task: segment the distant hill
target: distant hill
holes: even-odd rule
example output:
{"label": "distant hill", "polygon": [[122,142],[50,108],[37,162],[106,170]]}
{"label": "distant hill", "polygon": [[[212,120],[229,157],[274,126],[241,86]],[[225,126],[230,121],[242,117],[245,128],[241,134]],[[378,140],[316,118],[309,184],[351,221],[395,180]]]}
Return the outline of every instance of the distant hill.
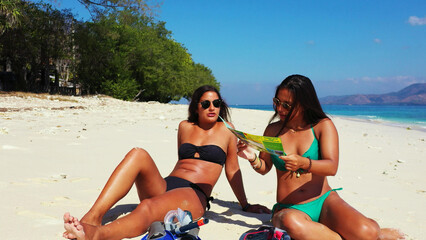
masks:
{"label": "distant hill", "polygon": [[426,83],[417,83],[409,86],[399,91],[385,94],[359,94],[355,95],[335,96],[330,96],[319,99],[322,104],[349,105],[426,105]]}

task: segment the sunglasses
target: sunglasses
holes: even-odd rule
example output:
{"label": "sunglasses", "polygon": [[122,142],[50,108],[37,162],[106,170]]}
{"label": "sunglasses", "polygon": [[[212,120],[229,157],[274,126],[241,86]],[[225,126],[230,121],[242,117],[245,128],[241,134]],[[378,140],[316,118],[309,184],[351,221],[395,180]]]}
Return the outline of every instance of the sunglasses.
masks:
{"label": "sunglasses", "polygon": [[284,102],[282,102],[277,98],[273,98],[273,101],[274,105],[278,107],[278,106],[282,106],[283,108],[288,110],[292,108],[293,107],[289,104]]}
{"label": "sunglasses", "polygon": [[[207,100],[205,100],[201,102],[200,103],[203,109],[206,109],[210,107],[211,101]],[[214,107],[219,108],[222,102],[222,100],[220,99],[215,99],[217,100],[213,100],[212,103]]]}

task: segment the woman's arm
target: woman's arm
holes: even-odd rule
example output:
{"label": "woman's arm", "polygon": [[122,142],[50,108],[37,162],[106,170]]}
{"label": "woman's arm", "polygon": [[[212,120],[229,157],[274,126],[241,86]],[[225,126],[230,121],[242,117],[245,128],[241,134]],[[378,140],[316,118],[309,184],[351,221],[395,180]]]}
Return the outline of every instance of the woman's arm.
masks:
{"label": "woman's arm", "polygon": [[227,131],[229,135],[227,135],[229,140],[227,152],[227,159],[225,165],[225,173],[228,181],[233,191],[244,211],[259,213],[270,213],[269,209],[261,205],[252,205],[248,203],[245,192],[242,179],[242,174],[239,166],[237,152],[237,139],[231,132]]}
{"label": "woman's arm", "polygon": [[337,129],[333,123],[330,119],[324,119],[317,124],[316,131],[319,143],[321,155],[321,161],[312,161],[310,171],[315,174],[325,176],[333,176],[337,173],[339,161],[339,142]]}
{"label": "woman's arm", "polygon": [[[237,145],[238,150],[237,152],[238,156],[248,160],[252,166],[254,170],[260,174],[264,175],[268,173],[272,167],[272,164],[269,153],[261,152],[258,154],[250,147],[240,140]],[[265,129],[264,136],[272,136],[268,133],[271,131],[269,126]]]}
{"label": "woman's arm", "polygon": [[183,131],[182,129],[184,126],[186,122],[187,121],[181,121],[178,127],[177,138],[178,150],[179,148],[182,143],[181,139],[182,137],[182,131]]}

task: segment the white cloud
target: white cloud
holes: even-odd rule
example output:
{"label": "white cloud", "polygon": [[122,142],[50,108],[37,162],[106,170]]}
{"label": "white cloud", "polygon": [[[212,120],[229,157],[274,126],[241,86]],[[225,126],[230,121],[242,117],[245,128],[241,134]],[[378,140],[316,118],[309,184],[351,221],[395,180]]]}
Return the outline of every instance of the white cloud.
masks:
{"label": "white cloud", "polygon": [[410,16],[408,20],[408,23],[413,26],[420,25],[426,25],[426,17],[420,18],[416,16]]}
{"label": "white cloud", "polygon": [[380,39],[376,38],[374,40],[375,43],[380,44],[382,41]]}

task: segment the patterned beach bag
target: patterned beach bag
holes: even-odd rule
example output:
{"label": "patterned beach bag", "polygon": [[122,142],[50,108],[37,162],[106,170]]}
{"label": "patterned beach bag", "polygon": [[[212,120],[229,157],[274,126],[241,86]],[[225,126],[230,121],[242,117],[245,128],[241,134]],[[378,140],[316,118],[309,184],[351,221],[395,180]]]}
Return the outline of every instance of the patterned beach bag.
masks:
{"label": "patterned beach bag", "polygon": [[240,240],[291,240],[291,238],[287,233],[286,231],[270,226],[262,226],[257,229],[250,230],[244,233],[239,239]]}

